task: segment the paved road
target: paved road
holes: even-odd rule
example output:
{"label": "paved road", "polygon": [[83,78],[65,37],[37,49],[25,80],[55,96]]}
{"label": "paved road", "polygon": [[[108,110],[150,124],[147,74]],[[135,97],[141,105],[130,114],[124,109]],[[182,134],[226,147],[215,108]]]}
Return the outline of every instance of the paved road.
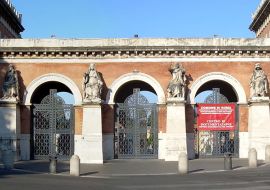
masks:
{"label": "paved road", "polygon": [[95,177],[90,175],[86,177],[73,177],[62,175],[36,174],[32,173],[28,173],[16,170],[10,171],[0,170],[0,189],[3,190],[55,190],[53,189],[76,190],[105,189],[116,190],[127,189],[131,190],[139,189],[148,190],[152,189],[159,190],[170,189],[168,190],[181,189],[231,189],[229,190],[236,189],[238,190],[243,189],[251,189],[253,190],[270,189],[270,166],[253,169],[244,169],[235,171],[200,173],[193,173],[186,175],[155,175],[121,176],[115,177],[105,176]]}

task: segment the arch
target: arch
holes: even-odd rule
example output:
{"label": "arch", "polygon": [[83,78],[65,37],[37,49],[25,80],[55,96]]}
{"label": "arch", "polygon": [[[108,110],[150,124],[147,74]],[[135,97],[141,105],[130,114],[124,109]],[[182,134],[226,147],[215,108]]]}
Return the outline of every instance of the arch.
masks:
{"label": "arch", "polygon": [[50,73],[48,74],[47,74],[40,76],[32,81],[27,87],[25,93],[24,91],[23,103],[26,105],[31,105],[31,99],[34,92],[39,86],[47,82],[58,82],[63,84],[67,86],[71,91],[74,96],[75,104],[76,105],[81,105],[82,103],[82,97],[79,89],[75,83],[69,78],[63,75],[55,73]]}
{"label": "arch", "polygon": [[144,73],[136,72],[132,72],[134,73],[128,73],[121,76],[114,81],[110,87],[106,97],[106,103],[110,104],[114,104],[115,103],[114,100],[117,90],[124,84],[128,82],[137,80],[138,81],[142,81],[148,84],[153,87],[153,88],[157,94],[158,98],[158,100],[157,104],[165,104],[165,95],[163,90],[157,80],[150,76]]}
{"label": "arch", "polygon": [[237,96],[238,100],[237,104],[245,104],[247,103],[246,96],[244,89],[238,80],[236,79],[232,76],[228,74],[220,72],[210,72],[212,73],[208,73],[198,78],[192,85],[190,89],[189,96],[189,103],[191,104],[195,104],[195,97],[197,92],[201,86],[207,82],[215,80],[220,80],[226,82],[232,86]]}

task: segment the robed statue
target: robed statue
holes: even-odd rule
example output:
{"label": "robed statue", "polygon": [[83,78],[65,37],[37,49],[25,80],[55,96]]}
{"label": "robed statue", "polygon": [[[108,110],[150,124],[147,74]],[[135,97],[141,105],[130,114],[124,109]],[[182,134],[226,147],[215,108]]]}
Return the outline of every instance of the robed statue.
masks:
{"label": "robed statue", "polygon": [[268,91],[268,82],[267,77],[263,70],[262,69],[261,65],[258,63],[256,63],[255,66],[252,76],[250,80],[250,93],[251,97],[265,97],[267,95]]}
{"label": "robed statue", "polygon": [[103,83],[99,74],[96,70],[95,64],[93,63],[91,63],[87,72],[85,74],[84,72],[83,90],[83,96],[84,102],[99,103],[101,103],[101,92],[103,84]]}
{"label": "robed statue", "polygon": [[6,72],[2,88],[3,96],[1,99],[4,100],[19,100],[19,91],[18,78],[17,73],[13,66],[14,65],[9,64],[7,72]]}
{"label": "robed statue", "polygon": [[167,97],[170,98],[183,98],[185,97],[186,85],[186,80],[185,70],[181,64],[177,63],[173,64],[172,64],[169,70],[172,76],[172,78],[169,83],[167,89]]}

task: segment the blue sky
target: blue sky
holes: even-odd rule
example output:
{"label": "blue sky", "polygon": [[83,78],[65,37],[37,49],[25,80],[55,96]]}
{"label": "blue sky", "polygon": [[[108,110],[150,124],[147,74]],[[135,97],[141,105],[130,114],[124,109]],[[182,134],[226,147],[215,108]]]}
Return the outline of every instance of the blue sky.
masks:
{"label": "blue sky", "polygon": [[222,37],[253,37],[255,36],[248,28],[251,22],[251,15],[259,4],[260,0],[132,0],[36,0],[12,0],[18,11],[23,14],[23,24],[26,30],[22,33],[23,38],[50,38],[53,34],[58,38],[128,38],[133,37],[135,33],[144,38],[151,37],[212,37],[215,35]]}

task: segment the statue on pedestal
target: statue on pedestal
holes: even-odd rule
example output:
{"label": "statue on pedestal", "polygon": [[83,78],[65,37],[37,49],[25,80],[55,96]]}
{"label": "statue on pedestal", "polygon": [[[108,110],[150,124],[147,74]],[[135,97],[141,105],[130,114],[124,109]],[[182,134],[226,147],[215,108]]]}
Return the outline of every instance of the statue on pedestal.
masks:
{"label": "statue on pedestal", "polygon": [[185,75],[185,70],[181,64],[177,63],[173,64],[172,64],[169,70],[171,72],[172,76],[172,78],[167,88],[167,97],[170,98],[183,98],[185,97],[186,85],[186,81],[187,79]]}
{"label": "statue on pedestal", "polygon": [[1,99],[2,100],[15,100],[15,101],[19,100],[19,89],[18,78],[17,73],[13,66],[10,64],[9,63],[8,70],[5,76],[3,86],[2,88],[3,96]]}
{"label": "statue on pedestal", "polygon": [[256,63],[255,66],[250,82],[250,96],[253,97],[265,97],[268,92],[268,82],[267,77],[263,70],[262,69],[261,65],[258,63]]}
{"label": "statue on pedestal", "polygon": [[84,72],[83,90],[83,98],[84,102],[99,103],[101,103],[101,92],[103,84],[103,83],[99,74],[96,70],[95,65],[94,63],[91,63],[87,72],[85,74]]}

